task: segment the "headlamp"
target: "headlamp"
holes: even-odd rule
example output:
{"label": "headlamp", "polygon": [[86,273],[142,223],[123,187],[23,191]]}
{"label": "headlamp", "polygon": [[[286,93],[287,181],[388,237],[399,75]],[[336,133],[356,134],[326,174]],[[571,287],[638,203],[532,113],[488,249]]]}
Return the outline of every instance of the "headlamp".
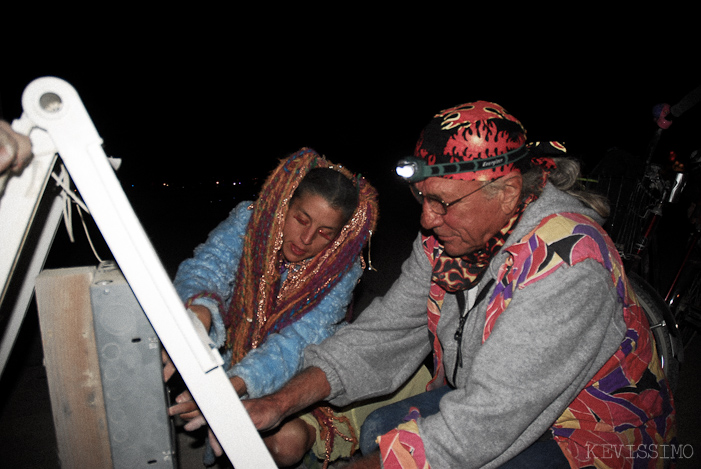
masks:
{"label": "headlamp", "polygon": [[430,165],[426,164],[425,160],[413,156],[404,158],[398,162],[396,169],[396,173],[408,183],[415,183],[431,177],[437,177],[468,172],[475,172],[507,165],[515,162],[523,158],[528,155],[529,149],[524,145],[518,148],[490,158],[459,162]]}

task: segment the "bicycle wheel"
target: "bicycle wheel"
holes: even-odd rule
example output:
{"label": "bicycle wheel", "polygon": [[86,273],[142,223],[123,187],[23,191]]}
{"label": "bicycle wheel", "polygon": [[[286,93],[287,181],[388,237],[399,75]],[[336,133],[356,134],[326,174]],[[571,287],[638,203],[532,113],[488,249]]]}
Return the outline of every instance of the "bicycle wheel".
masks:
{"label": "bicycle wheel", "polygon": [[701,328],[701,274],[698,263],[695,262],[691,264],[691,280],[686,282],[682,279],[679,285],[671,295],[670,308],[673,312],[680,334],[681,341],[684,348],[688,346],[692,339],[695,338]]}
{"label": "bicycle wheel", "polygon": [[680,364],[683,360],[683,350],[676,324],[671,313],[661,297],[648,283],[635,273],[629,273],[628,278],[631,286],[635,292],[639,303],[645,313],[651,328],[662,367],[673,392],[676,391],[679,375]]}

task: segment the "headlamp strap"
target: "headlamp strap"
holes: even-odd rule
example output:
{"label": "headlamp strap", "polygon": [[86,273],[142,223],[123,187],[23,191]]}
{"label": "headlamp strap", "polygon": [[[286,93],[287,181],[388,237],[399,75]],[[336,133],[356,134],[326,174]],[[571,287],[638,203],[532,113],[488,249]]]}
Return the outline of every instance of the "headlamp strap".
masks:
{"label": "headlamp strap", "polygon": [[500,155],[484,159],[473,160],[460,162],[448,163],[443,163],[427,166],[426,169],[430,171],[430,175],[425,177],[430,177],[470,172],[474,172],[504,166],[518,161],[528,155],[529,150],[524,144],[523,146]]}

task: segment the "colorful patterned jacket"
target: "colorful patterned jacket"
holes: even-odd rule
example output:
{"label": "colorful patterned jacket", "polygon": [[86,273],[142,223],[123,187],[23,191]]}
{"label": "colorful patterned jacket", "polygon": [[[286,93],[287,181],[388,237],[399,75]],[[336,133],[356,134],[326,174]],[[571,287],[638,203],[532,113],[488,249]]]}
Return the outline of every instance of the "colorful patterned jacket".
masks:
{"label": "colorful patterned jacket", "polygon": [[[331,385],[331,403],[341,405],[392,390],[408,377],[432,347],[439,353],[437,370],[439,382],[447,380],[455,389],[442,397],[440,414],[415,419],[389,437],[393,452],[412,447],[395,461],[417,456],[416,467],[498,467],[547,433],[556,439],[576,467],[595,463],[631,468],[635,458],[645,467],[654,467],[655,461],[645,461],[651,451],[623,452],[634,444],[664,444],[673,440],[675,430],[672,398],[655,358],[646,322],[621,276],[620,263],[606,236],[591,218],[596,215],[573,198],[548,185],[539,199],[530,205],[506,246],[498,253],[477,290],[493,278],[496,282],[483,302],[471,312],[465,324],[461,350],[464,365],[456,367],[457,347],[454,337],[460,314],[455,297],[430,284],[432,261],[441,245],[419,236],[398,280],[384,297],[373,302],[356,321],[320,345],[306,350],[305,363],[323,368]],[[395,467],[385,459],[385,467]]]}
{"label": "colorful patterned jacket", "polygon": [[[499,269],[496,286],[492,292],[481,341],[486,342],[499,317],[508,307],[516,291],[527,287],[566,265],[571,267],[586,259],[594,259],[609,271],[622,305],[627,330],[621,345],[615,353],[587,384],[552,426],[552,434],[574,467],[631,467],[634,460],[637,467],[655,467],[655,454],[665,446],[670,447],[675,437],[675,415],[671,393],[656,353],[654,340],[646,317],[626,279],[618,253],[605,231],[588,217],[574,213],[563,213],[550,216],[521,240],[507,249],[509,255]],[[444,298],[442,290],[433,288],[429,305],[429,326],[435,338],[436,316],[441,314],[435,305]],[[424,235],[423,242],[426,254],[432,263],[442,249],[435,238]],[[437,364],[442,363],[440,343],[436,340],[434,350]],[[651,463],[641,465],[645,459]]]}

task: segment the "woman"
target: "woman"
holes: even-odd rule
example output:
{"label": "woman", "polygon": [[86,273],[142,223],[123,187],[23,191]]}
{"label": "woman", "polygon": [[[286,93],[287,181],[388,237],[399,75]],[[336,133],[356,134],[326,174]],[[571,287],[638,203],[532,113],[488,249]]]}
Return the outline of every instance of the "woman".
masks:
{"label": "woman", "polygon": [[[343,321],[363,269],[362,249],[375,228],[378,215],[376,190],[362,177],[355,177],[343,167],[334,165],[310,149],[302,149],[282,162],[267,179],[256,202],[241,202],[222,223],[211,232],[207,241],[195,249],[194,256],[179,265],[174,284],[183,301],[209,331],[211,340],[221,348],[231,382],[239,396],[250,398],[263,396],[277,390],[300,369],[303,350],[307,345],[320,342],[334,333]],[[171,408],[171,415],[179,414],[188,421],[198,415],[195,404],[186,392],[176,398],[177,404]]]}

